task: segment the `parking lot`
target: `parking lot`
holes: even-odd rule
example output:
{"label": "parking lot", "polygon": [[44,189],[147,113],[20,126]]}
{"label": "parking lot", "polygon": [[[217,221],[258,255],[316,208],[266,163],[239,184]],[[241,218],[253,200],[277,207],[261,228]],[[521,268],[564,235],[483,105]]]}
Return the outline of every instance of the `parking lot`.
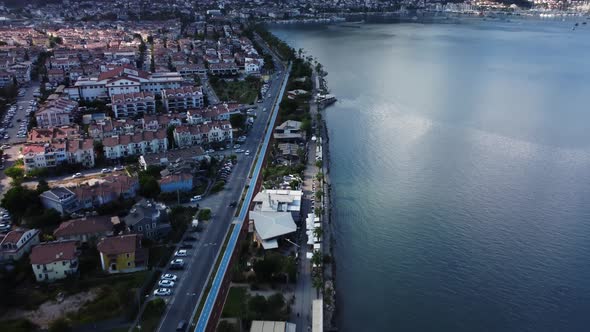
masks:
{"label": "parking lot", "polygon": [[1,136],[0,143],[5,144],[13,144],[24,143],[26,140],[29,121],[29,115],[33,115],[37,108],[37,102],[34,96],[35,92],[39,89],[39,82],[30,82],[30,86],[20,88],[16,103],[7,110],[2,119],[0,130]]}

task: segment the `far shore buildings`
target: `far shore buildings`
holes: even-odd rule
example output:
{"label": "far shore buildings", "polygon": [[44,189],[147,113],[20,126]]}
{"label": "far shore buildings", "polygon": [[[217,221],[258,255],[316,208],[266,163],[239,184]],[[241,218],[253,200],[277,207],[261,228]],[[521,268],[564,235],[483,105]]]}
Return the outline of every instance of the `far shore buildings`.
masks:
{"label": "far shore buildings", "polygon": [[254,207],[249,213],[250,223],[250,231],[254,232],[254,241],[259,244],[265,249],[276,249],[279,245],[278,240],[283,237],[296,231],[297,227],[294,220],[298,220],[303,193],[302,191],[265,189],[257,194],[253,199]]}
{"label": "far shore buildings", "polygon": [[66,278],[78,274],[78,258],[79,253],[75,241],[67,241],[63,242],[59,241],[57,242],[48,242],[42,243],[32,248],[30,259],[33,271],[37,281],[53,281]]}

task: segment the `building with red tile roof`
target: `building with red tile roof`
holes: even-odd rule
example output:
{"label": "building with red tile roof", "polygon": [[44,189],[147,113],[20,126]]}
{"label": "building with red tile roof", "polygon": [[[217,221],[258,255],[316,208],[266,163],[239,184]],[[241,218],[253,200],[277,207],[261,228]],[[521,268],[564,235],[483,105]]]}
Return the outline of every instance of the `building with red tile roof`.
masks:
{"label": "building with red tile roof", "polygon": [[37,281],[52,281],[66,278],[69,276],[76,275],[78,271],[78,254],[77,246],[75,241],[66,241],[64,242],[45,242],[33,247],[30,256],[30,260],[35,277]]}

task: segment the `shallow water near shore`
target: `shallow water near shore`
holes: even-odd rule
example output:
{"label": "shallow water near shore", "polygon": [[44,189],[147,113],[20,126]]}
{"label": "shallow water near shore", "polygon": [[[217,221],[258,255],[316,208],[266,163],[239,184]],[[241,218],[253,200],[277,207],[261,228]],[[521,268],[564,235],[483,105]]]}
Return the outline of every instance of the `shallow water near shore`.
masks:
{"label": "shallow water near shore", "polygon": [[303,48],[320,61],[328,72],[328,84],[340,101],[325,111],[330,138],[331,173],[336,246],[338,321],[341,331],[586,331],[590,322],[590,152],[590,61],[590,26],[572,31],[572,22],[511,21],[499,22],[470,20],[461,24],[402,24],[364,25],[360,28],[328,26],[274,27],[270,30],[296,48]]}

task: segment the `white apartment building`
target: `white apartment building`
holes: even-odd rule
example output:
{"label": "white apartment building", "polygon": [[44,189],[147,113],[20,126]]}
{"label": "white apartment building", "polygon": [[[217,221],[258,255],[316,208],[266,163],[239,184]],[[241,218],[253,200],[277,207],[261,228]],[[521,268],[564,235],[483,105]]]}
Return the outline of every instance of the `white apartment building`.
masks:
{"label": "white apartment building", "polygon": [[78,272],[78,253],[75,240],[65,242],[55,242],[43,243],[33,247],[30,257],[32,268],[37,281],[53,281],[66,278],[69,276],[74,275]]}
{"label": "white apartment building", "polygon": [[37,121],[37,126],[42,128],[53,127],[68,125],[72,122],[72,118],[78,107],[78,103],[74,101],[63,98],[59,98],[54,100],[49,101],[44,104],[34,113]]}
{"label": "white apartment building", "polygon": [[167,151],[168,147],[166,129],[161,129],[157,131],[146,131],[130,135],[123,135],[104,138],[103,143],[105,157],[109,159],[117,159],[132,156],[139,156],[145,154],[155,153]]}
{"label": "white apartment building", "polygon": [[111,96],[111,106],[116,118],[123,117],[135,116],[139,114],[146,114],[155,113],[156,109],[155,95],[150,92],[134,92],[130,93],[116,94]]}
{"label": "white apartment building", "polygon": [[232,127],[229,121],[216,121],[198,125],[190,125],[192,126],[184,125],[175,127],[173,135],[176,143],[180,148],[189,146],[206,144],[216,142],[228,142],[233,140],[233,134]]}
{"label": "white apartment building", "polygon": [[165,89],[161,91],[162,99],[164,106],[167,111],[172,111],[185,110],[191,108],[202,108],[204,105],[204,101],[203,92],[201,87],[184,86],[176,89]]}
{"label": "white apartment building", "polygon": [[124,66],[118,66],[111,70],[103,72],[97,77],[80,77],[76,82],[73,89],[67,89],[71,99],[78,100],[82,100],[109,99],[112,95],[145,92],[159,93],[164,89],[175,89],[180,87],[183,80],[182,76],[176,72],[171,72],[151,73],[135,69],[128,65]]}
{"label": "white apartment building", "polygon": [[27,173],[34,169],[45,168],[52,168],[64,163],[76,164],[80,164],[86,167],[93,167],[95,163],[94,143],[92,139],[76,139],[74,140],[50,143],[34,144],[26,144],[22,151],[24,167]]}

